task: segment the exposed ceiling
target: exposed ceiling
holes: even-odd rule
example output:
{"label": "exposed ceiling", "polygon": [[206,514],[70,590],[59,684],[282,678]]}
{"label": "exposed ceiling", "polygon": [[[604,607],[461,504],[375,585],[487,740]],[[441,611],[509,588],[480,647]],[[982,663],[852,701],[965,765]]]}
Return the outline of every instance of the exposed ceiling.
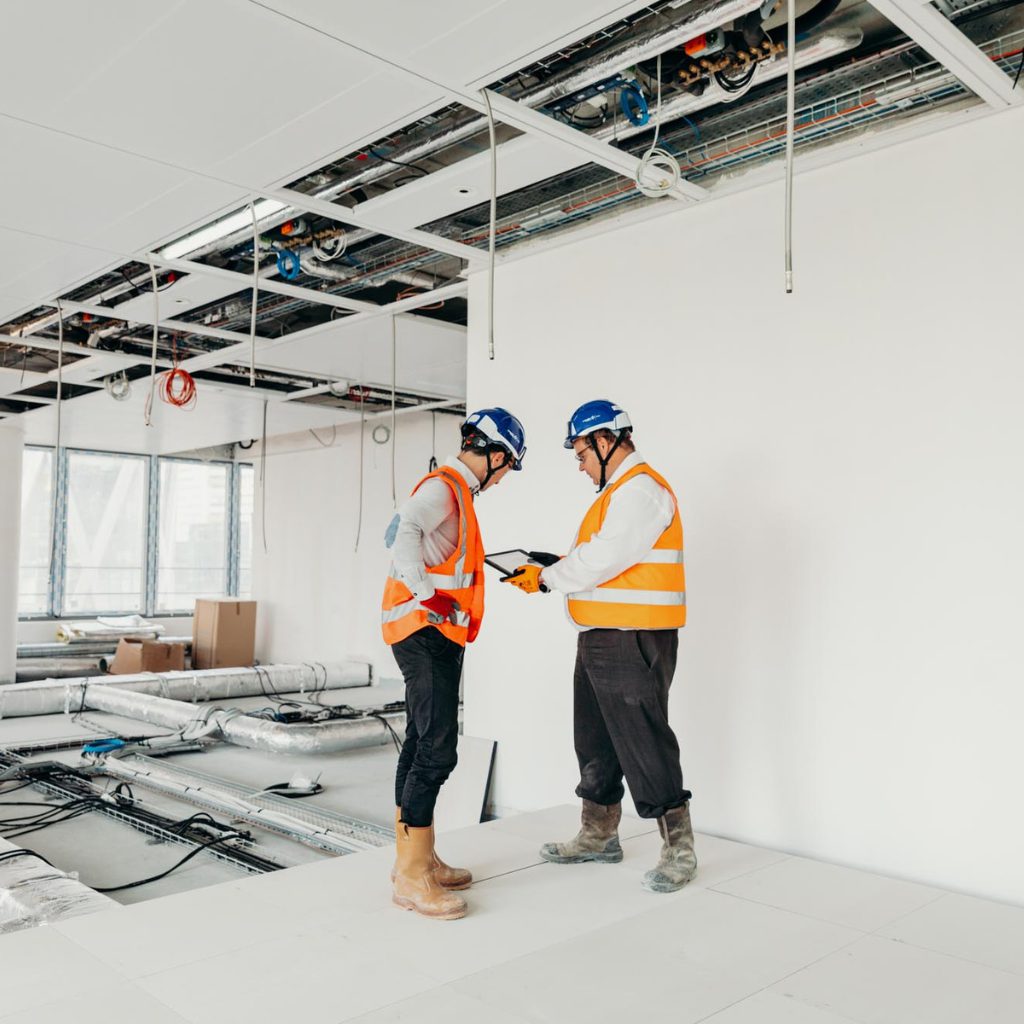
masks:
{"label": "exposed ceiling", "polygon": [[[53,443],[60,418],[63,444],[168,452],[246,439],[262,429],[263,400],[274,405],[275,432],[342,422],[395,385],[405,403],[457,402],[464,388],[465,274],[487,263],[491,158],[485,111],[493,109],[497,158],[497,246],[500,255],[612,214],[694,204],[778,173],[785,132],[785,10],[757,0],[664,0],[651,4],[591,0],[405,3],[394,0],[353,9],[329,0],[173,0],[158,10],[126,0],[43,0],[8,12],[0,80],[0,141],[6,186],[0,201],[0,416],[23,416],[30,441]],[[910,125],[969,107],[992,114],[1024,100],[1013,85],[1024,43],[1024,2],[996,0],[801,0],[798,5],[794,143],[802,159],[870,131],[894,142]],[[143,410],[154,348],[157,373],[177,364],[195,376],[200,400],[192,411],[163,407],[146,427]],[[681,169],[663,198],[646,197],[636,184],[640,157],[652,145],[660,72],[660,144]],[[397,313],[398,357],[391,382],[391,321]],[[64,416],[55,413],[58,377]]]}

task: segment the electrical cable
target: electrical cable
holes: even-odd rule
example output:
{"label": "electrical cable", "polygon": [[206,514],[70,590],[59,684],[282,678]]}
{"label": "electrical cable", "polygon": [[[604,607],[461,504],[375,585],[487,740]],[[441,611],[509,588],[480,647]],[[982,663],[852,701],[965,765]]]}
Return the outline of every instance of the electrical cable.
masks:
{"label": "electrical cable", "polygon": [[795,121],[795,83],[796,29],[795,0],[787,0],[787,95],[786,118],[785,175],[785,286],[787,295],[793,292],[792,216],[793,188],[793,156]]}
{"label": "electrical cable", "polygon": [[110,887],[101,887],[91,886],[96,892],[103,893],[117,892],[137,887],[163,879],[182,866],[198,854],[212,847],[236,838],[236,835],[225,835],[211,840],[197,847],[171,867],[162,873],[132,882]]}
{"label": "electrical cable", "polygon": [[152,414],[156,383],[156,363],[159,334],[159,304],[156,269],[150,259],[149,266],[154,308],[153,323],[153,332],[150,369],[150,392],[145,404],[144,415],[145,426],[150,427],[152,423]]}
{"label": "electrical cable", "polygon": [[264,398],[263,407],[261,452],[260,457],[261,516],[261,528],[264,554],[268,552],[266,525],[266,484],[267,432],[268,400]]}
{"label": "electrical cable", "polygon": [[250,360],[250,387],[255,387],[255,364],[256,326],[260,262],[259,255],[259,233],[254,201],[250,200],[249,207],[253,225],[253,285],[250,324],[250,343],[251,347]]}
{"label": "electrical cable", "polygon": [[397,349],[396,340],[397,334],[396,319],[393,314],[390,318],[391,322],[391,436],[391,483],[393,508],[397,507],[396,473],[395,469],[396,453],[396,390],[397,368]]}
{"label": "electrical cable", "polygon": [[359,470],[357,527],[354,551],[358,553],[361,532],[363,509],[364,475],[364,460],[365,412],[365,392],[360,388],[360,424],[359,447]]}
{"label": "electrical cable", "polygon": [[493,361],[495,357],[494,326],[494,311],[497,204],[497,148],[494,117],[487,88],[480,90],[485,103],[488,122],[490,153],[490,210],[488,244],[489,248],[488,287],[488,358]]}
{"label": "electrical cable", "polygon": [[[656,198],[664,196],[674,190],[680,181],[681,171],[678,161],[668,150],[658,147],[662,114],[661,54],[657,58],[656,70],[657,84],[657,104],[654,135],[650,146],[640,159],[635,176],[636,187],[645,197]],[[656,174],[662,175],[655,179]]]}
{"label": "electrical cable", "polygon": [[61,459],[63,378],[64,323],[62,305],[59,297],[56,302],[58,317],[58,354],[57,377],[56,426],[56,436],[54,453],[51,496],[50,537],[51,546],[49,564],[49,579],[48,594],[53,595],[56,591],[56,579],[58,560],[55,556],[58,546],[57,533],[58,529],[57,500]]}
{"label": "electrical cable", "polygon": [[1011,89],[1015,89],[1021,76],[1022,71],[1024,71],[1024,51],[1022,51],[1021,60],[1018,66],[1014,79]]}
{"label": "electrical cable", "polygon": [[381,154],[371,147],[367,147],[367,151],[377,159],[397,166],[414,170],[422,177],[429,175],[429,171],[415,164],[405,162],[388,157]]}
{"label": "electrical cable", "polygon": [[328,442],[322,441],[313,428],[308,428],[309,432],[321,447],[328,448],[333,446],[336,440],[337,434],[337,424],[332,424],[332,439]]}
{"label": "electrical cable", "polygon": [[37,859],[43,862],[55,870],[60,870],[53,865],[46,857],[34,851],[27,849],[20,849],[0,854],[0,862],[19,857],[29,856]]}

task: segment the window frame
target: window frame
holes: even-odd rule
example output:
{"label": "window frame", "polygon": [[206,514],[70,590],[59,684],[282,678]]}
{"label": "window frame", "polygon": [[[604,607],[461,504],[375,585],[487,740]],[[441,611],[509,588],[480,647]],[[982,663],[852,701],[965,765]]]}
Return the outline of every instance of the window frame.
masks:
{"label": "window frame", "polygon": [[[157,609],[160,496],[160,464],[164,462],[224,465],[228,467],[226,512],[228,519],[225,535],[227,547],[227,596],[238,596],[240,562],[241,468],[252,463],[226,459],[207,459],[154,455],[62,446],[56,453],[56,484],[53,497],[55,512],[51,515],[50,544],[51,570],[49,576],[47,612],[18,613],[18,621],[35,622],[50,621],[106,615],[141,614],[148,618],[186,618],[192,615],[191,611],[162,612]],[[141,612],[116,609],[75,613],[63,613],[66,590],[67,548],[67,510],[69,457],[72,453],[134,458],[146,461],[144,550]],[[54,446],[31,444],[26,448],[54,453]]]}

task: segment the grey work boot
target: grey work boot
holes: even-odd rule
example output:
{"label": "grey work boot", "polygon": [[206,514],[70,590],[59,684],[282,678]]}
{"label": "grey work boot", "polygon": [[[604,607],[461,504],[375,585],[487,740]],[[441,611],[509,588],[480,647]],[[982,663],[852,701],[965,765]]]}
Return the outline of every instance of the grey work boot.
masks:
{"label": "grey work boot", "polygon": [[601,805],[588,800],[583,800],[580,829],[575,838],[564,843],[545,843],[539,853],[545,861],[564,864],[588,862],[615,863],[622,861],[623,855],[617,832],[617,828],[621,818],[621,804]]}
{"label": "grey work boot", "polygon": [[663,839],[661,855],[658,863],[654,869],[646,873],[643,880],[644,888],[654,892],[673,892],[685,886],[696,874],[697,864],[688,802],[680,807],[671,809],[662,817],[658,819],[659,829]]}

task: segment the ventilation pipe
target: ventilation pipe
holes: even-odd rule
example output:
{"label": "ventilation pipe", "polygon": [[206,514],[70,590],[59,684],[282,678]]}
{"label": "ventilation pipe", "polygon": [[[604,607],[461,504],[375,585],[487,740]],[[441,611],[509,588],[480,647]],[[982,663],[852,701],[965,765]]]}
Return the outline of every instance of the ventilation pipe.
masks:
{"label": "ventilation pipe", "polygon": [[181,701],[195,702],[279,693],[293,693],[367,686],[372,685],[372,670],[369,664],[355,661],[333,666],[308,664],[208,670],[51,680],[0,686],[0,718],[65,713],[82,709],[85,694],[107,689],[159,695]]}
{"label": "ventilation pipe", "polygon": [[387,743],[393,732],[399,733],[405,729],[405,712],[391,712],[354,719],[338,719],[312,723],[283,723],[247,716],[239,709],[225,709],[209,705],[199,706],[143,693],[103,687],[86,689],[82,695],[83,707],[196,735],[215,735],[231,744],[278,754],[304,755],[336,752]]}
{"label": "ventilation pipe", "polygon": [[326,280],[347,283],[359,278],[366,280],[368,287],[383,284],[391,281],[413,287],[431,290],[438,284],[438,280],[432,275],[416,271],[401,272],[397,271],[384,271],[379,278],[371,284],[374,275],[364,275],[355,268],[345,268],[322,263],[307,255],[300,255],[300,267],[304,273]]}
{"label": "ventilation pipe", "polygon": [[75,876],[63,872],[27,851],[17,854],[21,848],[0,838],[0,890],[0,934],[109,909],[119,904],[79,882]]}

